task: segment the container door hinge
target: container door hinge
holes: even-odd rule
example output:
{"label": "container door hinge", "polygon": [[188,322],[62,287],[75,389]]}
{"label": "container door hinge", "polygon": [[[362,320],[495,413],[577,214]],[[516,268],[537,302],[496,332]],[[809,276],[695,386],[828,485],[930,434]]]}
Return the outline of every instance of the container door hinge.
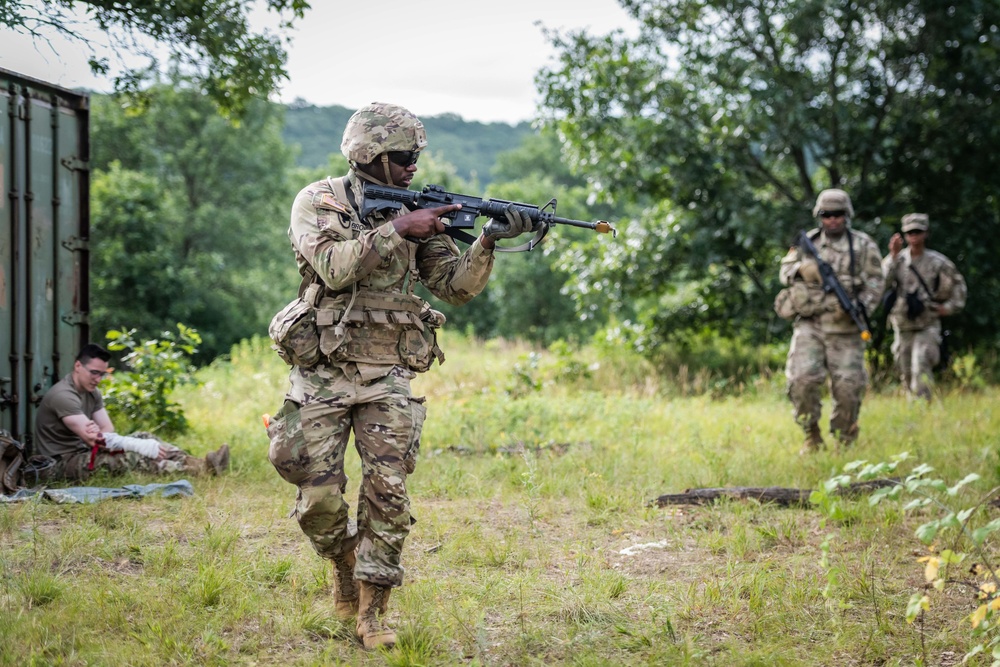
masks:
{"label": "container door hinge", "polygon": [[76,252],[89,250],[89,240],[87,237],[69,236],[62,241],[61,245],[67,249]]}
{"label": "container door hinge", "polygon": [[68,169],[75,171],[89,171],[89,161],[81,159],[75,156],[72,156],[61,159],[61,164]]}
{"label": "container door hinge", "polygon": [[61,317],[61,320],[67,324],[74,326],[89,324],[89,312],[75,310]]}

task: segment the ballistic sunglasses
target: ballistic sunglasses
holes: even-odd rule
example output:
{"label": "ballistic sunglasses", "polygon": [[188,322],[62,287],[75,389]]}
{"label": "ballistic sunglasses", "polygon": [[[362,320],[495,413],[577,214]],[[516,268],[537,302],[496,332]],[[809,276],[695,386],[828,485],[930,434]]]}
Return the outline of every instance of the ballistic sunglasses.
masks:
{"label": "ballistic sunglasses", "polygon": [[401,167],[406,168],[417,163],[419,157],[420,151],[389,151],[387,154],[388,160],[394,164]]}

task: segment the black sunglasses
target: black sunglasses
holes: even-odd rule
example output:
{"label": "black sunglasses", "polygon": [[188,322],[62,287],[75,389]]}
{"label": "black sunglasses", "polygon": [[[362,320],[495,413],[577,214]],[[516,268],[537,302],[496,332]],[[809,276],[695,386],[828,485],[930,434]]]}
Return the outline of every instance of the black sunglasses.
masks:
{"label": "black sunglasses", "polygon": [[922,234],[926,231],[925,230],[915,229],[911,229],[913,230],[908,230],[904,232],[904,235],[918,235]]}
{"label": "black sunglasses", "polygon": [[845,215],[845,210],[830,210],[832,211],[823,210],[819,211],[819,216],[822,218],[837,217],[841,217]]}
{"label": "black sunglasses", "polygon": [[405,168],[417,163],[421,151],[388,151],[387,156],[389,161],[398,166]]}

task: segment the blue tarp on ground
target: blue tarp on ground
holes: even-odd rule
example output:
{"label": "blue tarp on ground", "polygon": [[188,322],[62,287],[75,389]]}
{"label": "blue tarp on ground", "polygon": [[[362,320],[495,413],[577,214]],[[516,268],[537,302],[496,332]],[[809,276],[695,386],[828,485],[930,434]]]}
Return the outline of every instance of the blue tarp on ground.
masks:
{"label": "blue tarp on ground", "polygon": [[93,503],[110,499],[125,498],[138,499],[158,492],[162,497],[184,496],[194,496],[193,484],[186,480],[178,480],[167,484],[127,485],[119,488],[84,487],[75,487],[52,489],[41,487],[30,489],[22,489],[11,495],[0,495],[0,502],[7,503],[19,502],[38,496],[45,500],[57,503]]}

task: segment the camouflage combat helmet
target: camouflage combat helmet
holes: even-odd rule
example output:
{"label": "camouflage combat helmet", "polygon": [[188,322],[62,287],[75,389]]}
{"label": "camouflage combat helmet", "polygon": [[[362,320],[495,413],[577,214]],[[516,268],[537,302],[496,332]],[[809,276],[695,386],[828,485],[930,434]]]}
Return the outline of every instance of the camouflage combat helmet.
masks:
{"label": "camouflage combat helmet", "polygon": [[341,146],[342,153],[351,161],[358,164],[369,164],[380,154],[390,151],[404,151],[421,150],[428,145],[424,127],[420,120],[408,110],[398,105],[378,102],[374,102],[357,110],[350,118],[345,129]]}
{"label": "camouflage combat helmet", "polygon": [[846,192],[840,189],[827,189],[820,192],[818,196],[814,207],[812,213],[814,217],[818,216],[821,210],[844,210],[847,218],[853,218],[854,211],[850,197]]}

